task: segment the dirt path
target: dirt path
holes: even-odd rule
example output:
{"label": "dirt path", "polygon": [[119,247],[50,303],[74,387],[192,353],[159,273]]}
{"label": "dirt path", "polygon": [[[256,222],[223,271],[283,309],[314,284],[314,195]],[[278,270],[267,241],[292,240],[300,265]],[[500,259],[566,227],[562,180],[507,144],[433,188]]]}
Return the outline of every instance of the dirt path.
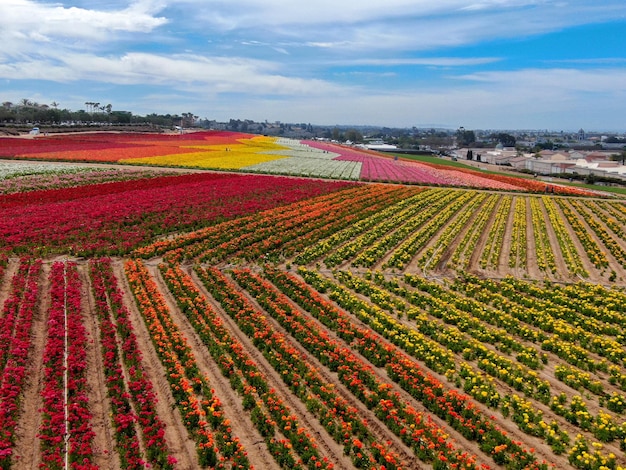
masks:
{"label": "dirt path", "polygon": [[44,405],[41,396],[44,379],[44,368],[41,364],[46,343],[48,310],[50,305],[50,286],[48,278],[50,270],[49,265],[43,264],[39,282],[39,308],[33,319],[31,334],[32,340],[28,378],[23,393],[22,409],[17,428],[17,438],[14,450],[15,460],[19,463],[18,467],[28,469],[37,468],[41,459],[40,442],[37,436],[41,423],[41,414],[38,410]]}
{"label": "dirt path", "polygon": [[94,307],[94,301],[91,290],[86,264],[82,263],[78,268],[81,284],[81,297],[83,316],[83,320],[88,337],[87,344],[87,366],[86,375],[89,386],[89,407],[92,413],[92,427],[95,434],[93,441],[94,453],[94,463],[101,468],[119,469],[120,465],[119,457],[117,453],[110,418],[111,408],[107,394],[100,343],[100,330]]}
{"label": "dirt path", "polygon": [[[17,271],[20,263],[16,260],[13,261],[10,261],[5,269],[3,275],[0,275],[0,319],[2,319],[4,315],[4,303],[8,298],[11,291],[11,282],[13,277]],[[0,268],[0,273],[2,273],[2,268]]]}

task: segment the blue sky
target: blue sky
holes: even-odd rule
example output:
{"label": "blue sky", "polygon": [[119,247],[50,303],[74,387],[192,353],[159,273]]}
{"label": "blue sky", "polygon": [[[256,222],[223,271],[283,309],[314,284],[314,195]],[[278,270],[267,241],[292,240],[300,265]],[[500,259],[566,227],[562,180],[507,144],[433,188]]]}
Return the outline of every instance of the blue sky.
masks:
{"label": "blue sky", "polygon": [[137,114],[190,112],[204,118],[226,121],[232,118],[334,125],[377,125],[395,127],[441,127],[475,129],[540,129],[626,132],[626,2],[622,0],[437,0],[314,0],[76,0],[70,1],[0,0],[0,102],[29,100],[76,110],[85,108],[85,102],[111,103],[113,110],[130,110]]}

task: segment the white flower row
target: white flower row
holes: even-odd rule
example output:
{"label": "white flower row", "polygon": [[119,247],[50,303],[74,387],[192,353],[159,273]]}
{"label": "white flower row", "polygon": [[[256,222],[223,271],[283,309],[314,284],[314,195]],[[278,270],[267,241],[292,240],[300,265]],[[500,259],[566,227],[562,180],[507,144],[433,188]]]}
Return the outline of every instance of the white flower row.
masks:
{"label": "white flower row", "polygon": [[284,138],[278,138],[276,143],[288,149],[263,152],[268,154],[285,156],[285,158],[270,161],[249,166],[244,169],[257,172],[285,174],[341,179],[359,180],[362,164],[358,162],[333,160],[340,155],[338,154],[311,147],[297,140]]}
{"label": "white flower row", "polygon": [[331,160],[336,157],[340,156],[340,154],[326,151],[324,150],[315,148],[294,139],[278,138],[276,143],[284,147],[288,147],[288,150],[276,150],[267,152],[265,153],[280,155],[291,156],[295,157],[316,158]]}
{"label": "white flower row", "polygon": [[258,172],[285,174],[340,179],[358,180],[361,172],[361,162],[332,160],[330,159],[295,156],[249,166],[242,169]]}
{"label": "white flower row", "polygon": [[39,163],[12,161],[10,162],[0,162],[0,180],[22,176],[42,174],[69,174],[90,169],[89,167],[76,165],[61,165],[53,163]]}

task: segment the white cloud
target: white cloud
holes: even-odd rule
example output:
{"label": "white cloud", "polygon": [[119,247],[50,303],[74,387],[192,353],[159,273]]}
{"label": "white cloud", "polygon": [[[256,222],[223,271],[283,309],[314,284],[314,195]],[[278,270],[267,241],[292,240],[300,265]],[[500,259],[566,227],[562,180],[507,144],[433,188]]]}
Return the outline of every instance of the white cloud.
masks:
{"label": "white cloud", "polygon": [[112,40],[108,34],[118,32],[146,33],[151,31],[167,22],[166,18],[153,16],[162,6],[153,2],[136,2],[125,8],[117,10],[97,10],[75,7],[67,7],[57,4],[50,4],[26,0],[3,0],[0,4],[0,27],[6,35],[17,37],[22,34],[32,40],[50,39]]}
{"label": "white cloud", "polygon": [[544,93],[549,92],[555,94],[577,93],[579,92],[600,94],[607,93],[626,93],[626,70],[617,68],[604,68],[587,70],[569,69],[528,69],[508,71],[479,72],[461,76],[455,78],[502,88],[523,90],[525,88],[533,89],[536,93]]}
{"label": "white cloud", "polygon": [[[278,119],[287,122],[309,122],[328,125],[339,124],[365,124],[407,127],[443,123],[453,128],[460,126],[477,129],[534,129],[543,128],[575,130],[579,127],[623,131],[626,127],[626,120],[623,116],[623,104],[626,98],[626,71],[617,69],[584,71],[556,69],[552,70],[529,70],[514,72],[497,72],[464,76],[451,84],[447,81],[427,89],[370,91],[363,93],[357,89],[345,89],[343,93],[330,97],[291,96],[288,102],[281,99],[268,100],[253,96],[242,97],[242,103],[230,103],[242,111],[242,115],[257,119]],[[210,109],[227,120],[229,109],[226,103],[218,98],[211,101]]]}
{"label": "white cloud", "polygon": [[21,79],[41,79],[63,82],[72,82],[85,80],[122,85],[144,84],[149,85],[163,85],[176,89],[203,91],[282,95],[331,93],[338,92],[339,88],[323,80],[292,77],[280,73],[280,66],[274,63],[252,59],[233,57],[216,57],[210,58],[188,54],[165,56],[142,53],[129,53],[119,57],[102,57],[85,54],[59,54],[52,60],[48,58],[39,60],[34,59],[8,64],[0,64],[0,77],[16,80]]}
{"label": "white cloud", "polygon": [[177,0],[177,4],[188,5],[194,10],[194,17],[189,20],[215,31],[254,31],[265,38],[272,37],[321,48],[370,50],[424,50],[442,46],[470,44],[480,40],[527,36],[560,30],[569,26],[614,20],[626,16],[626,4],[621,0],[606,0],[602,2],[591,2],[587,0],[571,0],[567,3],[544,0],[486,0],[479,2],[460,0],[388,0],[384,2],[345,0],[338,4],[333,0],[318,0],[314,2],[295,2],[291,0],[242,0],[235,2],[220,0]]}
{"label": "white cloud", "polygon": [[463,66],[480,65],[492,63],[500,61],[500,58],[490,57],[462,58],[464,57],[425,57],[421,58],[399,58],[383,59],[369,58],[343,61],[340,63],[344,65],[385,66],[405,66],[420,65],[425,66],[448,67]]}
{"label": "white cloud", "polygon": [[[484,41],[494,45],[504,38],[522,39],[583,24],[625,21],[626,3],[622,0],[569,0],[561,2],[546,0],[388,0],[381,2],[356,0],[301,2],[285,0],[55,0],[0,0],[0,29],[3,43],[0,49],[0,79],[8,79],[3,95],[26,97],[21,80],[40,80],[49,95],[53,82],[78,85],[75,92],[91,96],[76,98],[79,104],[103,91],[141,85],[165,99],[156,101],[135,92],[137,108],[128,103],[119,104],[136,112],[167,112],[171,110],[215,110],[214,118],[245,117],[299,122],[410,125],[426,122],[441,122],[477,127],[493,121],[508,126],[519,120],[519,127],[549,127],[548,118],[558,120],[555,109],[574,121],[584,114],[600,121],[600,109],[622,117],[617,105],[624,103],[626,78],[621,57],[526,63],[523,70],[492,70],[496,67],[515,67],[505,48],[481,56],[479,51],[465,58],[466,49],[455,51],[453,46],[479,46]],[[336,80],[354,85],[337,85],[323,78],[329,73]],[[456,66],[476,72],[454,75]],[[614,48],[606,48],[606,56],[619,55]],[[454,122],[459,115],[467,116],[465,123]],[[66,103],[63,95],[52,99]],[[575,127],[592,127],[582,122]],[[529,68],[547,65],[550,69]]]}

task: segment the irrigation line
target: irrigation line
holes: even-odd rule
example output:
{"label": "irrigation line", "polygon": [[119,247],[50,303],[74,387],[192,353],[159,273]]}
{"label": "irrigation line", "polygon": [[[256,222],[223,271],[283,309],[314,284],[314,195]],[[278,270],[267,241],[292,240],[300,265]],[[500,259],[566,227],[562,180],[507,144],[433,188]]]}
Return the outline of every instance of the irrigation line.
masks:
{"label": "irrigation line", "polygon": [[428,266],[432,261],[435,256],[442,248],[442,247],[440,244],[435,250],[422,269],[423,273],[424,273],[424,277],[427,277],[427,268]]}
{"label": "irrigation line", "polygon": [[65,460],[64,469],[69,469],[69,441],[70,437],[69,426],[68,386],[68,331],[67,308],[67,260],[64,260],[64,337],[64,385],[64,409],[65,431],[64,441],[65,445]]}

